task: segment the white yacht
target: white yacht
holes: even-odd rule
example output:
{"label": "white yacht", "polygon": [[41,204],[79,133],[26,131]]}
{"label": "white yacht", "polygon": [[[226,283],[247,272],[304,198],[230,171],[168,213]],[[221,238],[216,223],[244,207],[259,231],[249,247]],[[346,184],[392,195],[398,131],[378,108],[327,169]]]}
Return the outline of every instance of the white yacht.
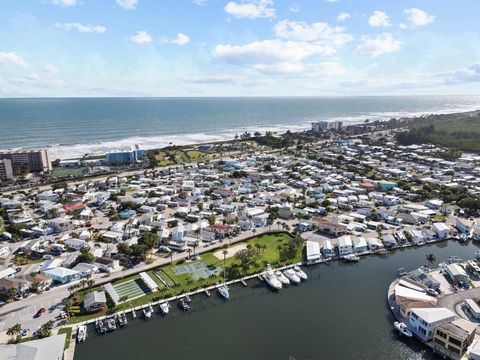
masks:
{"label": "white yacht", "polygon": [[277,278],[282,284],[283,285],[288,285],[290,284],[290,280],[280,271],[278,270],[274,273]]}
{"label": "white yacht", "polygon": [[78,327],[77,336],[77,342],[83,342],[86,340],[87,334],[87,327],[86,325],[82,325]]}
{"label": "white yacht", "polygon": [[412,337],[413,335],[411,331],[410,331],[405,323],[396,321],[394,323],[394,327],[402,334],[408,337]]}
{"label": "white yacht", "polygon": [[342,257],[343,259],[351,262],[356,262],[360,260],[360,259],[357,255],[353,254],[347,254]]}
{"label": "white yacht", "polygon": [[161,311],[163,315],[167,315],[169,311],[170,307],[168,302],[166,301],[159,304],[160,311]]}
{"label": "white yacht", "polygon": [[142,309],[144,317],[146,318],[144,319],[149,319],[151,317],[152,313],[149,308],[150,307],[146,307]]}
{"label": "white yacht", "polygon": [[306,273],[298,266],[294,266],[293,269],[296,275],[302,280],[307,280],[308,277]]}
{"label": "white yacht", "polygon": [[278,280],[273,271],[269,266],[264,276],[264,277],[266,281],[273,289],[278,290],[282,289],[283,288],[282,283]]}
{"label": "white yacht", "polygon": [[300,278],[292,268],[285,270],[283,273],[292,283],[297,284],[301,282],[301,280]]}

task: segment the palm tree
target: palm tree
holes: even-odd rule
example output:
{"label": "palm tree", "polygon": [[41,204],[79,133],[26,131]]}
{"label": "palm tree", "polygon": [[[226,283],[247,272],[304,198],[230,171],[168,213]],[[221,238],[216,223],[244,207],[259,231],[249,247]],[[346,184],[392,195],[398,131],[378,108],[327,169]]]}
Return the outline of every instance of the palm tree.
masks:
{"label": "palm tree", "polygon": [[9,336],[15,337],[16,336],[20,336],[22,328],[21,329],[21,324],[17,323],[16,324],[9,328],[7,330],[6,334]]}
{"label": "palm tree", "polygon": [[279,231],[280,228],[281,222],[282,221],[277,221],[276,223]]}
{"label": "palm tree", "polygon": [[436,256],[433,254],[431,253],[426,255],[426,259],[431,266],[435,261],[436,263]]}

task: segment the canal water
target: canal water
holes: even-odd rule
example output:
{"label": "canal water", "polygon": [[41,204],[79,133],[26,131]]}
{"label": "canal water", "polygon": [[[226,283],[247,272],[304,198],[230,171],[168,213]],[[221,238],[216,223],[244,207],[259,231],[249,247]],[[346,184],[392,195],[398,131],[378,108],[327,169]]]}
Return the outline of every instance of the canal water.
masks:
{"label": "canal water", "polygon": [[308,282],[275,293],[256,280],[251,280],[247,287],[236,285],[231,287],[231,300],[225,303],[215,292],[209,299],[204,294],[193,297],[190,312],[183,314],[174,303],[169,314],[165,317],[157,315],[145,322],[139,313],[137,319],[130,319],[128,327],[105,335],[97,335],[93,330],[89,331],[87,341],[76,347],[75,360],[164,359],[174,360],[193,359],[222,359],[234,360],[257,359],[274,360],[365,359],[437,359],[418,340],[401,338],[392,328],[393,319],[386,301],[387,287],[397,275],[398,268],[412,269],[426,264],[426,254],[433,253],[439,262],[452,255],[465,259],[473,258],[479,249],[476,244],[462,244],[452,241],[417,248],[400,249],[388,255],[363,257],[359,263],[335,263],[329,266],[324,264],[306,268],[309,278]]}

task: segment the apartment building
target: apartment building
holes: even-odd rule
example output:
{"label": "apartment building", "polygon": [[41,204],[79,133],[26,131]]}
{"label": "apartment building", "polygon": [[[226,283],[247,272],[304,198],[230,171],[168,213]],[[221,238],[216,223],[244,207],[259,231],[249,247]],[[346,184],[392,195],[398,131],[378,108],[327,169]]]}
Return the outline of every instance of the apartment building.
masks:
{"label": "apartment building", "polygon": [[42,150],[15,151],[0,152],[0,160],[10,160],[14,170],[17,167],[24,167],[30,172],[47,172],[52,170],[51,162],[50,161],[47,150]]}
{"label": "apartment building", "polygon": [[13,169],[12,165],[11,160],[7,159],[2,159],[4,160],[0,160],[0,181],[2,181],[14,178]]}

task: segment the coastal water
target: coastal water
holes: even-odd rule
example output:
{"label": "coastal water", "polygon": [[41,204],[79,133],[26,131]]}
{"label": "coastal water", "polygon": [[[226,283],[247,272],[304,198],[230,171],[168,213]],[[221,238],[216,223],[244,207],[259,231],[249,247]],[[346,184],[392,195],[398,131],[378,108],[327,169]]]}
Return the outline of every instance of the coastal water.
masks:
{"label": "coastal water", "polygon": [[72,158],[88,154],[101,154],[112,149],[123,149],[137,143],[148,149],[162,147],[171,143],[179,145],[230,139],[244,131],[295,131],[309,128],[311,121],[337,119],[350,123],[415,115],[430,113],[446,113],[480,109],[480,96],[417,96],[413,97],[347,97],[237,98],[78,98],[46,99],[0,99],[0,149],[10,149],[48,147],[52,158]]}
{"label": "coastal water", "polygon": [[417,340],[400,338],[392,326],[393,318],[387,305],[386,294],[389,284],[397,275],[398,268],[405,267],[407,271],[426,264],[426,254],[433,253],[441,261],[452,255],[467,259],[474,258],[479,248],[474,244],[463,244],[451,242],[398,250],[386,256],[364,256],[358,264],[335,263],[329,266],[324,264],[307,268],[308,282],[275,293],[256,281],[251,281],[248,287],[231,286],[231,301],[226,303],[213,293],[210,299],[201,294],[193,297],[191,312],[181,313],[173,303],[172,310],[165,318],[158,315],[147,321],[140,318],[130,321],[128,327],[106,335],[97,335],[91,330],[86,343],[77,345],[75,360],[100,359],[104,360],[139,359],[205,360],[239,360],[252,359],[275,360],[309,360],[328,359],[343,360],[384,359],[403,360],[438,359]]}

